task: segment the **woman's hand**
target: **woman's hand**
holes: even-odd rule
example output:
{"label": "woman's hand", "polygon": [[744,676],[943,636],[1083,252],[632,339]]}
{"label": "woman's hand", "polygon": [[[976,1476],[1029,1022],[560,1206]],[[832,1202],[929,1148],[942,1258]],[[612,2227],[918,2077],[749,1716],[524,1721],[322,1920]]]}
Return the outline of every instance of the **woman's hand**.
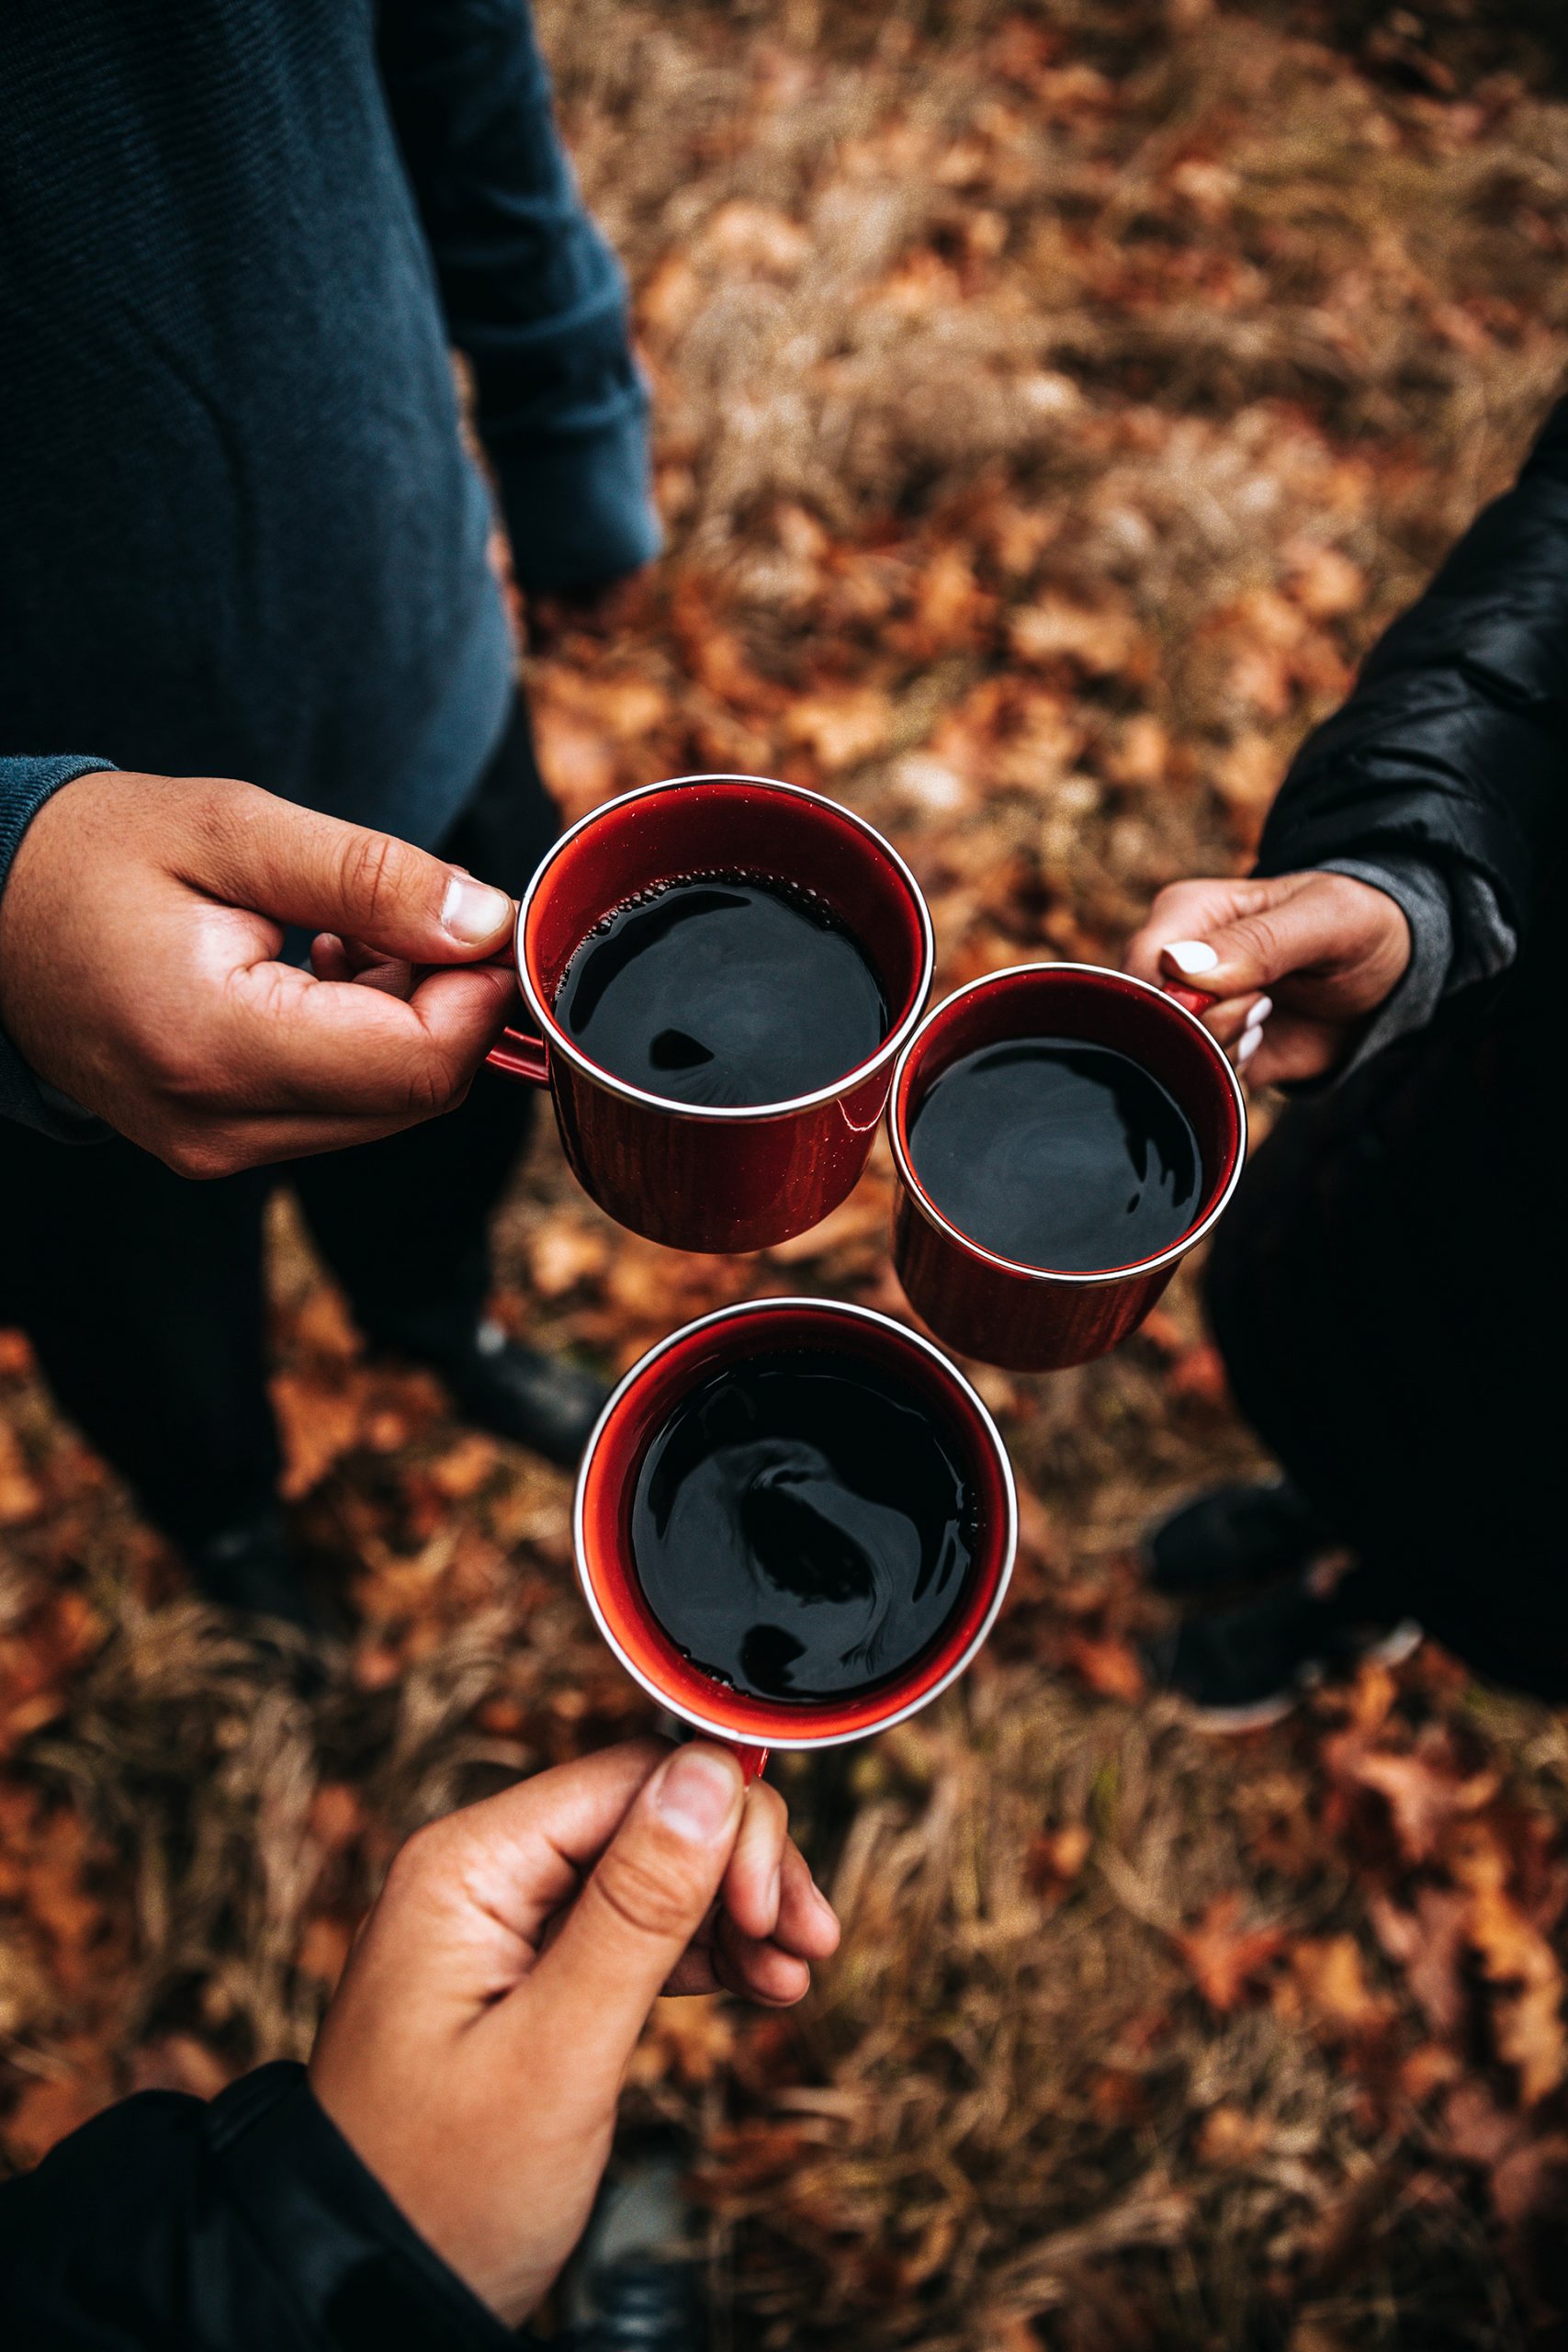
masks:
{"label": "woman's hand", "polygon": [[1408,967],[1412,945],[1408,922],[1397,902],[1382,889],[1337,873],[1312,870],[1262,880],[1199,879],[1168,886],[1156,899],[1148,921],[1129,944],[1125,969],[1166,988],[1194,991],[1210,1001],[1200,1017],[1255,1083],[1282,1083],[1317,1078],[1334,1070],[1353,1048],[1357,1033],[1396,987]]}
{"label": "woman's hand", "polygon": [[797,2001],[839,1940],[838,1922],[787,1835],[784,1801],[764,1782],[745,1790],[734,1757],[706,1742],[676,1748],[645,1739],[542,1774],[418,1833],[401,1851],[356,1943],[310,2062],[310,2084],[328,2114],[424,2238],[510,2325],[520,2322],[546,2292],[583,2229],[610,2150],[621,2081],[653,2001],[660,1992],[700,1993],[725,1987],[777,2007]]}

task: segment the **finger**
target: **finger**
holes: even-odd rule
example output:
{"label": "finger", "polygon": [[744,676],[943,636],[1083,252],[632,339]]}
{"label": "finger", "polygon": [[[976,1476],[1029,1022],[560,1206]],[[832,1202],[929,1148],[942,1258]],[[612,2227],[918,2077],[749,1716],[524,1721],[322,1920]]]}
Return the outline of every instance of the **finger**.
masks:
{"label": "finger", "polygon": [[[1252,994],[1213,1001],[1201,1000],[1201,1011],[1190,1007],[1220,1045],[1228,1048],[1235,1045],[1249,1026],[1256,1028],[1272,1009],[1272,999]],[[1260,1016],[1258,1012],[1258,1005],[1264,1008]]]}
{"label": "finger", "polygon": [[784,1853],[779,1916],[771,1939],[781,1949],[806,1961],[823,1961],[830,1957],[840,1942],[840,1926],[830,1904],[816,1884],[799,1849],[789,1843]]}
{"label": "finger", "polygon": [[778,1918],[784,1855],[787,1840],[787,1809],[779,1792],[765,1781],[757,1781],[747,1791],[739,1834],[723,1883],[722,1900],[726,1911],[746,1934],[762,1939],[772,1935]]}
{"label": "finger", "polygon": [[639,1792],[618,1833],[608,1845],[528,1987],[529,2013],[548,2016],[552,2030],[590,2072],[597,2065],[619,2075],[660,1988],[672,1974],[717,1894],[739,1834],[744,1791],[739,1765],[729,1752],[704,1740],[676,1749]]}
{"label": "finger", "polygon": [[458,1900],[470,1905],[478,1902],[524,1959],[537,1951],[556,1916],[579,1894],[582,1881],[622,1826],[636,1798],[671,1753],[667,1741],[648,1738],[626,1742],[535,1776],[438,1822],[423,1835],[425,1868],[442,1876]]}
{"label": "finger", "polygon": [[1211,932],[1249,910],[1257,884],[1228,877],[1206,877],[1169,885],[1157,894],[1145,924],[1129,942],[1123,958],[1123,969],[1160,986],[1168,977],[1161,962],[1162,951],[1170,941],[1207,937]]}
{"label": "finger", "polygon": [[681,1957],[662,1988],[663,1995],[673,1998],[707,1996],[728,1988],[722,1984],[716,1970],[711,1948],[705,1945],[694,1945]]}
{"label": "finger", "polygon": [[310,943],[310,969],[317,979],[376,987],[407,1001],[414,986],[414,967],[405,961],[387,958],[357,941],[340,939],[335,933],[322,933]]}
{"label": "finger", "polygon": [[214,1046],[209,1100],[260,1113],[321,1112],[342,1117],[380,1118],[389,1131],[452,1108],[462,1097],[514,1004],[514,985],[502,967],[488,965],[437,970],[421,979],[405,1001],[381,989],[318,980],[302,971],[269,960],[231,974],[228,992],[229,1020]]}
{"label": "finger", "polygon": [[1346,934],[1347,900],[1339,889],[1322,887],[1318,877],[1288,876],[1252,886],[1259,895],[1232,919],[1198,937],[1167,941],[1160,953],[1161,970],[1172,980],[1186,981],[1217,1000],[1272,991],[1292,976],[1332,966],[1359,950],[1361,942]]}
{"label": "finger", "polygon": [[810,1969],[805,1960],[782,1950],[771,1940],[752,1939],[740,1930],[727,1914],[719,1915],[712,1951],[713,1969],[722,1985],[739,1996],[772,2007],[789,2007],[799,2001],[810,1988]]}
{"label": "finger", "polygon": [[365,942],[383,955],[414,963],[449,964],[500,952],[508,941],[514,911],[509,896],[407,842],[291,804],[255,787],[228,785],[192,804],[192,821],[177,865],[186,882],[211,896],[281,922]]}
{"label": "finger", "polygon": [[1349,1048],[1354,1027],[1341,1023],[1315,1022],[1305,1016],[1276,1012],[1264,1026],[1253,1033],[1259,1039],[1256,1047],[1237,1064],[1250,1086],[1302,1083],[1325,1077],[1339,1067]]}

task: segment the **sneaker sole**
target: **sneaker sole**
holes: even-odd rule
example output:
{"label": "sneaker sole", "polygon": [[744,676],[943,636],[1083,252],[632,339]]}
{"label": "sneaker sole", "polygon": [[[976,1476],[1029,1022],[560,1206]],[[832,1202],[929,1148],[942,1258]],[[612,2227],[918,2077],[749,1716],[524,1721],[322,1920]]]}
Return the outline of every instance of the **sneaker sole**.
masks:
{"label": "sneaker sole", "polygon": [[1359,1662],[1371,1662],[1393,1668],[1402,1664],[1413,1655],[1425,1639],[1425,1628],[1412,1618],[1404,1618],[1378,1640],[1358,1652]]}
{"label": "sneaker sole", "polygon": [[[1192,1729],[1209,1736],[1232,1736],[1272,1726],[1286,1718],[1325,1679],[1325,1668],[1317,1664],[1290,1689],[1257,1702],[1231,1707],[1205,1706],[1178,1695],[1184,1718]],[[1393,1668],[1407,1660],[1423,1643],[1426,1630],[1414,1619],[1406,1618],[1356,1654],[1355,1664],[1372,1663]]]}

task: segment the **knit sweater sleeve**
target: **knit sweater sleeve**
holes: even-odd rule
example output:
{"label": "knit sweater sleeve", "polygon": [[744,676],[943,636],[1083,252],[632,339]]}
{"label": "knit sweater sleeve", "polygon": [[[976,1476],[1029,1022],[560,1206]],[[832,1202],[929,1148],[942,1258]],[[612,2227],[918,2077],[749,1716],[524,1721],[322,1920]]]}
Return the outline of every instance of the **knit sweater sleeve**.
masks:
{"label": "knit sweater sleeve", "polygon": [[[80,775],[112,769],[114,763],[92,755],[68,754],[44,757],[0,757],[0,896],[4,893],[13,861],[28,824],[53,793]],[[60,1140],[80,1141],[105,1133],[100,1125],[39,1081],[9,1041],[6,1032],[6,1005],[0,993],[0,1117],[16,1119]]]}
{"label": "knit sweater sleeve", "polygon": [[525,0],[382,0],[378,32],[383,83],[435,266],[450,335],[474,369],[479,432],[498,481],[519,580],[528,589],[596,585],[638,567],[659,552],[661,534],[650,494],[647,390],[630,346],[626,285],[617,261],[584,207],[555,125],[551,90]]}

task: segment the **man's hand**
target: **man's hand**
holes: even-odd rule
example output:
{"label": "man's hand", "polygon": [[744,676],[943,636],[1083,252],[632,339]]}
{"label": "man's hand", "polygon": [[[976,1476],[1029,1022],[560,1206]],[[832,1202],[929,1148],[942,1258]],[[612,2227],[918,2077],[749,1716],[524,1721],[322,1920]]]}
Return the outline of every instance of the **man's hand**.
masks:
{"label": "man's hand", "polygon": [[1213,1001],[1201,1017],[1254,1083],[1292,1082],[1325,1075],[1352,1049],[1357,1032],[1399,983],[1408,966],[1412,945],[1408,922],[1397,902],[1383,891],[1348,876],[1314,870],[1258,880],[1197,879],[1168,887],[1156,899],[1148,921],[1127,947],[1125,969],[1159,985],[1191,989]]}
{"label": "man's hand", "polygon": [[[374,1139],[459,1102],[514,999],[509,971],[483,962],[506,949],[513,910],[507,896],[403,842],[301,808],[242,782],[96,772],[62,786],[28,826],[0,900],[0,1023],[33,1071],[186,1176],[206,1176]],[[447,967],[400,986],[363,985],[341,959],[325,979],[276,961],[286,923],[342,935],[397,967]]]}
{"label": "man's hand", "polygon": [[310,2059],[310,2084],[329,2115],[423,2237],[510,2325],[520,2322],[546,2292],[583,2229],[610,2148],[621,2079],[658,1994],[729,1988],[777,2007],[795,2002],[809,1986],[809,1963],[836,1949],[839,1925],[787,1835],[784,1801],[763,1782],[745,1791],[734,1758],[705,1742],[675,1749],[645,1739],[545,1773],[417,1834],[400,1853],[355,1947]]}

